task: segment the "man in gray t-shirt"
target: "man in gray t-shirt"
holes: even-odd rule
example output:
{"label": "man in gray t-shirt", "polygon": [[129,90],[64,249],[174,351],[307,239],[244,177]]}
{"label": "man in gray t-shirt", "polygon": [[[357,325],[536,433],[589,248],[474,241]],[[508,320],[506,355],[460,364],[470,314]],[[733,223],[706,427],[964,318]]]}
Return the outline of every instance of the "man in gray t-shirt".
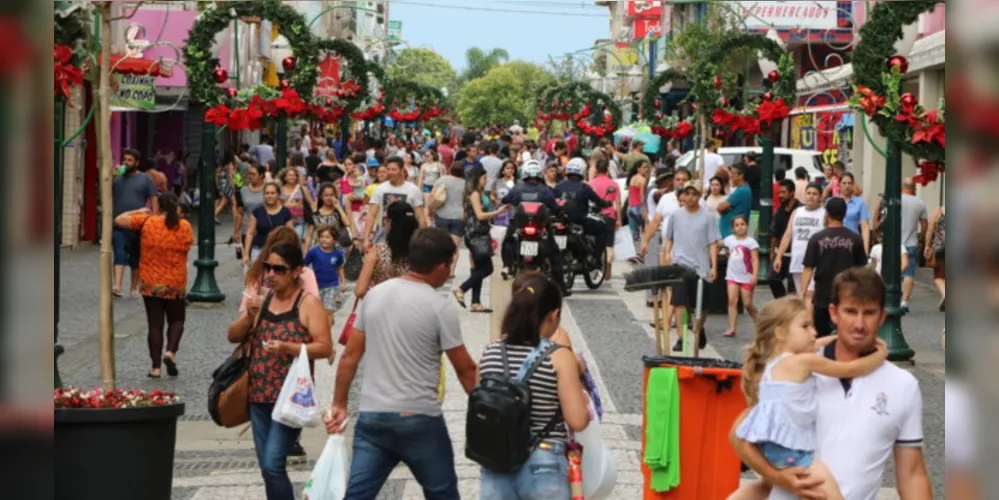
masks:
{"label": "man in gray t-shirt", "polygon": [[486,192],[492,192],[500,173],[503,161],[497,155],[499,148],[495,142],[489,142],[486,147],[486,155],[479,159],[479,161],[487,173],[487,179]]}
{"label": "man in gray t-shirt", "polygon": [[[903,280],[901,307],[907,309],[909,299],[914,288],[915,273],[918,266],[920,250],[918,239],[920,234],[925,234],[928,222],[927,204],[915,196],[916,185],[911,178],[906,178],[902,186],[901,207],[901,235],[902,241],[908,255],[908,265],[902,274]],[[886,247],[882,250],[886,252],[890,250]]]}
{"label": "man in gray t-shirt", "polygon": [[413,234],[407,258],[410,270],[406,275],[377,284],[365,296],[337,370],[333,403],[326,424],[328,432],[341,433],[347,416],[348,394],[362,356],[366,358],[359,412],[354,432],[352,463],[345,498],[375,498],[394,467],[401,461],[408,466],[424,490],[434,498],[459,498],[451,440],[441,410],[438,391],[441,375],[442,353],[447,355],[464,390],[469,393],[475,385],[477,368],[463,344],[456,306],[436,291],[450,278],[451,262],[458,248],[450,235],[440,228],[423,228]]}
{"label": "man in gray t-shirt", "polygon": [[[666,264],[675,264],[694,271],[679,285],[673,287],[671,302],[673,307],[677,325],[683,324],[683,314],[686,310],[696,308],[698,295],[698,282],[702,280],[704,290],[717,278],[717,249],[722,239],[717,220],[713,214],[699,205],[701,192],[700,186],[696,181],[687,184],[679,197],[683,208],[674,212],[665,234],[664,249]],[[704,348],[707,342],[704,327],[706,316],[703,311],[707,307],[702,299],[702,310],[697,319],[696,329],[699,333],[698,348]],[[682,339],[678,339],[677,343],[673,346],[673,351],[682,351]]]}

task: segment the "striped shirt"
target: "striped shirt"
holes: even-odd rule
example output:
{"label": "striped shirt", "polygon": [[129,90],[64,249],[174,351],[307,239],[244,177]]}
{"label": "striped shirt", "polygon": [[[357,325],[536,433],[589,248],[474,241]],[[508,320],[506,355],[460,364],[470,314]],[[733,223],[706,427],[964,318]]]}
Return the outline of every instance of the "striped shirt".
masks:
{"label": "striped shirt", "polygon": [[[549,356],[543,361],[528,380],[528,385],[531,391],[532,400],[531,417],[531,429],[536,434],[541,432],[560,408],[560,403],[557,390],[557,378],[553,364]],[[493,342],[487,346],[480,360],[480,376],[489,375],[503,375],[502,355],[499,342]],[[532,351],[534,347],[517,345],[507,345],[508,365],[507,377],[515,377],[519,369]],[[567,441],[567,433],[564,421],[560,420],[544,440],[563,443]]]}

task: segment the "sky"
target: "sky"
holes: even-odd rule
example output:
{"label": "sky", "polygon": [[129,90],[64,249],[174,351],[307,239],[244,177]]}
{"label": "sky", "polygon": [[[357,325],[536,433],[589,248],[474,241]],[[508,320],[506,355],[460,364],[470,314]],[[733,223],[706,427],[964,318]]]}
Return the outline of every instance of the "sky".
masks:
{"label": "sky", "polygon": [[[432,48],[446,58],[459,73],[465,66],[464,54],[467,49],[476,46],[486,51],[493,48],[505,48],[512,58],[542,64],[547,63],[549,54],[555,56],[591,47],[595,40],[609,38],[608,8],[596,6],[593,1],[571,0],[390,0],[389,19],[402,21],[402,39],[411,47],[425,46]],[[585,14],[592,17],[573,16],[572,14]],[[557,15],[544,15],[539,12],[557,13]],[[492,11],[471,9],[497,9]],[[497,12],[498,10],[519,12]]]}

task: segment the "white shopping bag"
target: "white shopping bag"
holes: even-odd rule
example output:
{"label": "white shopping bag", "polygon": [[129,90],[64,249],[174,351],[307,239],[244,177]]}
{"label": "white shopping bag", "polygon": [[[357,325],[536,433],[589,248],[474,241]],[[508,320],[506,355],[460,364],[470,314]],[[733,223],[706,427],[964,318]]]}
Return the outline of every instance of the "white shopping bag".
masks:
{"label": "white shopping bag", "polygon": [[507,230],[507,226],[492,225],[490,228],[490,234],[494,250],[499,251],[501,248],[502,243],[506,236]]}
{"label": "white shopping bag", "polygon": [[614,261],[625,261],[636,257],[636,249],[629,227],[624,226],[615,231],[614,252]]}
{"label": "white shopping bag", "polygon": [[592,419],[584,430],[574,433],[575,441],[583,446],[582,462],[583,484],[584,493],[586,500],[600,500],[611,498],[611,494],[616,484],[617,476],[617,468],[613,458],[603,441],[599,420],[592,402],[587,402]]}
{"label": "white shopping bag", "polygon": [[293,428],[312,427],[318,424],[320,412],[314,396],[314,389],[305,344],[301,344],[300,354],[291,367],[285,380],[272,413],[272,420]]}
{"label": "white shopping bag", "polygon": [[306,485],[303,492],[302,500],[340,500],[344,498],[348,482],[349,464],[345,447],[345,437],[341,434],[336,434],[329,437]]}

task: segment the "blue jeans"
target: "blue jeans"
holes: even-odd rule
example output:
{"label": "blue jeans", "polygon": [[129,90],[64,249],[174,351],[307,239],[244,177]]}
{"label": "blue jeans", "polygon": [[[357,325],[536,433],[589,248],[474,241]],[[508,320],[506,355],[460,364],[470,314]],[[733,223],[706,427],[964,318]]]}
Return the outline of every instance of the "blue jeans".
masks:
{"label": "blue jeans", "polygon": [[570,488],[568,483],[566,449],[564,444],[553,442],[550,449],[535,449],[524,465],[517,473],[511,474],[496,473],[483,468],[481,472],[481,481],[480,500],[568,500],[570,496]]}
{"label": "blue jeans", "polygon": [[904,278],[914,278],[918,267],[919,267],[919,250],[917,246],[910,246],[906,248],[908,260],[908,265],[905,271],[900,275]]}
{"label": "blue jeans", "polygon": [[295,500],[297,496],[294,490],[286,469],[287,456],[302,430],[289,427],[277,422],[272,422],[271,415],[274,407],[274,403],[250,403],[250,415],[255,448],[268,500]]}
{"label": "blue jeans", "polygon": [[631,232],[633,239],[638,239],[642,236],[640,232],[644,226],[644,220],[642,212],[642,206],[630,206],[627,210],[629,228]]}
{"label": "blue jeans", "polygon": [[457,500],[459,496],[452,444],[443,416],[432,416],[412,414],[361,412],[358,418],[354,433],[353,452],[349,482],[345,497],[352,500],[374,500],[395,466],[401,461],[407,465],[422,488],[426,499]]}
{"label": "blue jeans", "polygon": [[763,442],[758,444],[760,450],[771,465],[776,469],[781,470],[793,467],[802,467],[807,468],[813,463],[814,457],[814,452],[810,451],[789,449],[775,443],[769,442]]}
{"label": "blue jeans", "polygon": [[112,233],[113,263],[116,266],[126,266],[136,270],[139,266],[139,233],[136,231],[115,227]]}

